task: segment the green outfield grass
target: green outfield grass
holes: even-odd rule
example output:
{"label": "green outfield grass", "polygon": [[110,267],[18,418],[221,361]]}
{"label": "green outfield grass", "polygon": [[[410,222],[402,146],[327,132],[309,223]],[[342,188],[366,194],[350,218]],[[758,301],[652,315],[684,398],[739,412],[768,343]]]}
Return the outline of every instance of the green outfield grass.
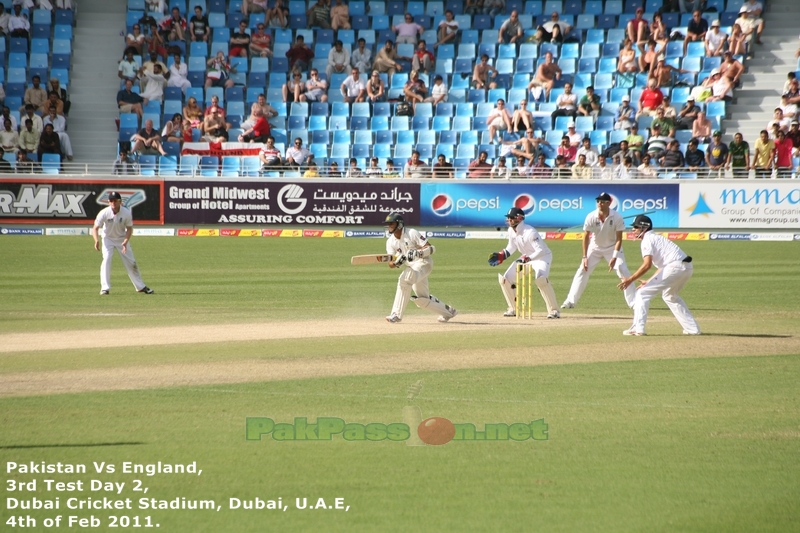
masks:
{"label": "green outfield grass", "polygon": [[[613,275],[597,269],[576,313],[619,319],[619,324],[546,329],[547,320],[518,329],[460,329],[449,323],[436,332],[409,336],[402,332],[365,336],[202,343],[115,348],[116,338],[107,338],[107,347],[0,353],[0,376],[24,381],[29,373],[246,362],[335,360],[352,356],[374,365],[376,354],[435,357],[439,354],[529,354],[531,361],[558,350],[587,356],[587,363],[439,371],[22,397],[0,397],[0,464],[44,461],[87,464],[88,474],[3,475],[2,482],[39,480],[35,495],[5,491],[5,498],[61,498],[61,511],[12,511],[0,505],[0,520],[27,514],[39,520],[35,531],[45,531],[41,520],[57,515],[102,518],[102,527],[70,530],[117,531],[108,527],[108,515],[151,516],[160,531],[193,532],[318,531],[367,532],[422,531],[707,532],[800,531],[800,433],[798,268],[800,249],[794,242],[680,242],[694,258],[695,275],[682,294],[707,336],[684,338],[674,320],[653,321],[648,338],[624,339],[620,334],[630,316]],[[0,240],[0,343],[3,335],[83,330],[94,336],[112,328],[308,321],[308,326],[349,316],[369,327],[390,311],[398,272],[384,267],[351,267],[350,255],[382,252],[383,239],[133,238],[134,249],[152,296],[135,293],[117,257],[111,297],[99,297],[99,255],[86,237],[8,237]],[[408,387],[420,379],[424,390],[414,402],[426,417],[439,416],[457,423],[528,423],[543,418],[548,426],[548,440],[485,442],[454,441],[442,446],[412,447],[402,442],[348,442],[337,436],[328,442],[245,440],[245,417],[268,417],[284,424],[296,418],[338,417],[359,424],[401,422]],[[461,311],[457,320],[468,321],[471,314],[502,313],[505,304],[486,256],[504,245],[503,241],[438,240],[430,291]],[[66,498],[109,498],[213,499],[222,511],[69,511]],[[202,476],[93,474],[92,462],[198,463]],[[580,257],[580,242],[549,242],[555,256],[551,276],[559,303],[564,299]],[[127,482],[121,495],[99,492],[45,493],[43,479]],[[617,350],[621,342],[654,354],[673,351],[694,357],[592,363],[589,351]],[[287,512],[227,510],[229,498],[283,499]],[[297,498],[344,499],[350,510],[297,510]],[[757,339],[763,345],[758,357],[734,353],[736,344]],[[637,242],[624,243],[632,271],[641,261]],[[654,301],[653,318],[670,316],[663,302]],[[131,490],[132,479],[142,479],[147,495]],[[408,315],[425,316],[425,312],[410,306]]]}

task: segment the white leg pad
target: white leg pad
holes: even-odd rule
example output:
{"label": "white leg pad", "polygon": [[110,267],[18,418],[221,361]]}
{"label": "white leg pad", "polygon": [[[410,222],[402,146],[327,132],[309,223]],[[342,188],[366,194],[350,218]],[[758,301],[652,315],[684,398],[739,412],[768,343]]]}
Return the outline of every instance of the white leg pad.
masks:
{"label": "white leg pad", "polygon": [[419,308],[426,309],[436,314],[450,318],[454,317],[456,313],[454,308],[442,302],[432,295],[427,297],[415,296],[411,296],[411,301],[415,303]]}
{"label": "white leg pad", "polygon": [[516,298],[514,288],[513,290],[512,285],[506,278],[503,274],[498,274],[498,280],[502,290],[505,299],[506,299],[509,309],[514,309],[516,305]]}
{"label": "white leg pad", "polygon": [[544,300],[549,314],[554,313],[558,313],[558,308],[554,290],[547,277],[536,277],[535,282]]}

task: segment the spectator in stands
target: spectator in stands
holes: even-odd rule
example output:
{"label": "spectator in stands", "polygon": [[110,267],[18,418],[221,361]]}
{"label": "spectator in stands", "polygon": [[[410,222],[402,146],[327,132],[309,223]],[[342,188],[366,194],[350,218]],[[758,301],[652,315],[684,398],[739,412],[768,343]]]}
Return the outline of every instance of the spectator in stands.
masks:
{"label": "spectator in stands", "polygon": [[352,67],[358,68],[360,72],[368,72],[372,69],[371,50],[366,47],[366,42],[364,38],[359,38],[356,49],[351,53],[350,63]]}
{"label": "spectator in stands", "polygon": [[435,59],[433,53],[427,50],[425,39],[421,39],[418,44],[416,49],[412,57],[412,69],[418,71],[422,71],[427,75],[429,71],[433,70],[435,63]]}
{"label": "spectator in stands", "polygon": [[571,31],[571,26],[565,22],[559,20],[559,13],[554,11],[551,15],[551,20],[537,27],[534,39],[537,43],[550,42],[559,44],[563,42],[565,35]]}
{"label": "spectator in stands", "polygon": [[294,145],[287,148],[286,153],[285,164],[290,167],[298,167],[302,168],[305,164],[310,163],[314,156],[307,148],[303,147],[303,140],[299,137],[294,140]]}
{"label": "spectator in stands", "polygon": [[668,95],[664,95],[664,97],[661,106],[658,107],[663,110],[665,118],[671,119],[673,122],[677,122],[677,110],[671,104],[671,100]]}
{"label": "spectator in stands", "polygon": [[67,92],[65,89],[60,86],[60,82],[58,78],[54,77],[50,79],[47,87],[48,95],[52,92],[56,93],[61,103],[62,115],[68,116],[71,103],[68,99]]}
{"label": "spectator in stands", "polygon": [[330,162],[328,170],[325,177],[332,178],[342,178],[343,176],[341,172],[336,161]]}
{"label": "spectator in stands", "polygon": [[203,122],[203,111],[197,104],[195,97],[190,97],[187,101],[186,105],[183,109],[183,114],[184,122],[192,128],[202,130]]}
{"label": "spectator in stands", "polygon": [[260,107],[253,110],[256,116],[256,120],[255,124],[242,132],[238,138],[238,142],[243,143],[265,143],[270,134],[270,126]]}
{"label": "spectator in stands", "polygon": [[464,7],[464,13],[468,15],[473,16],[483,14],[484,8],[484,0],[466,0],[466,3]]}
{"label": "spectator in stands", "polygon": [[425,162],[420,159],[420,152],[415,149],[412,153],[411,158],[407,161],[404,172],[405,177],[416,179],[429,178],[431,177],[430,170]]}
{"label": "spectator in stands", "polygon": [[709,145],[706,153],[705,160],[706,164],[709,168],[708,178],[723,178],[726,164],[729,159],[729,153],[727,145],[722,142],[722,134],[719,130],[713,132],[713,140]]}
{"label": "spectator in stands", "polygon": [[602,155],[598,161],[598,166],[593,169],[593,179],[599,179],[608,180],[613,179],[614,173],[614,169],[608,166],[607,159],[604,157]]}
{"label": "spectator in stands", "polygon": [[289,66],[291,70],[299,69],[301,71],[307,71],[314,57],[314,52],[305,44],[303,35],[297,35],[295,42],[286,53],[286,56],[289,60]]}
{"label": "spectator in stands", "polygon": [[33,128],[33,122],[30,118],[23,121],[24,125],[19,135],[19,146],[20,148],[29,152],[33,152],[37,150],[40,138],[40,132]]}
{"label": "spectator in stands", "polygon": [[181,16],[180,8],[174,6],[171,11],[171,15],[162,21],[159,26],[161,35],[164,40],[168,42],[177,40],[181,41],[185,40],[187,27],[187,20]]}
{"label": "spectator in stands", "polygon": [[666,151],[668,146],[674,139],[661,131],[659,125],[651,126],[651,133],[647,145],[647,152],[650,156],[658,161],[662,154]]}
{"label": "spectator in stands", "polygon": [[127,80],[136,81],[138,78],[137,73],[139,69],[139,66],[134,59],[134,50],[131,48],[125,50],[124,58],[119,62],[118,73],[118,77],[123,80]]}
{"label": "spectator in stands", "polygon": [[267,170],[274,167],[278,167],[282,166],[282,160],[279,152],[274,144],[274,137],[270,135],[267,137],[266,142],[259,152],[259,158],[262,164],[262,170]]}
{"label": "spectator in stands", "polygon": [[535,163],[531,165],[531,168],[528,175],[532,178],[541,179],[549,179],[553,177],[553,171],[551,167],[546,163],[546,159],[544,154],[539,154]]}
{"label": "spectator in stands", "polygon": [[367,99],[370,103],[383,102],[387,100],[385,85],[378,71],[374,70],[366,85],[367,95]]}
{"label": "spectator in stands", "polygon": [[508,19],[502,23],[498,33],[498,43],[516,44],[522,42],[524,31],[522,25],[519,20],[518,12],[516,10],[512,10]]}
{"label": "spectator in stands", "polygon": [[220,50],[215,56],[208,59],[206,64],[209,68],[206,75],[205,88],[216,87],[222,87],[226,89],[234,86],[234,81],[230,78],[230,74],[236,72],[236,69],[232,67],[226,58],[224,52]]}
{"label": "spectator in stands", "polygon": [[788,94],[784,94],[781,98],[781,102],[780,107],[783,112],[783,117],[791,120],[796,118],[798,109],[796,104],[790,103]]}
{"label": "spectator in stands", "polygon": [[793,79],[789,85],[789,90],[783,92],[788,95],[787,102],[796,104],[800,105],[800,83],[797,79]]}
{"label": "spectator in stands", "polygon": [[383,178],[383,173],[382,169],[378,166],[379,160],[377,157],[372,157],[370,160],[370,164],[367,168],[364,173],[368,178]]}
{"label": "spectator in stands", "polygon": [[642,91],[639,101],[639,110],[637,114],[637,118],[642,115],[651,113],[662,104],[664,95],[658,86],[657,81],[653,76],[648,79],[648,87]]}
{"label": "spectator in stands", "polygon": [[157,24],[153,23],[149,26],[150,30],[149,32],[145,37],[145,42],[148,53],[155,53],[162,57],[166,57],[168,52],[164,39],[160,33],[159,33]]}
{"label": "spectator in stands", "polygon": [[410,58],[398,56],[394,44],[391,40],[387,40],[384,46],[377,54],[372,68],[380,73],[387,73],[390,81],[396,70],[397,71],[402,71],[402,67],[397,61],[397,59],[408,60],[410,61]]}
{"label": "spectator in stands", "polygon": [[639,165],[642,159],[642,154],[644,147],[644,137],[637,132],[639,131],[634,128],[630,128],[628,131],[629,133],[625,140],[628,146],[629,154],[633,159],[635,165]]}
{"label": "spectator in stands", "polygon": [[660,11],[656,11],[653,15],[653,20],[650,26],[650,37],[648,41],[651,40],[657,42],[661,47],[665,47],[670,38],[670,29],[666,27],[663,21],[663,18]]}
{"label": "spectator in stands", "polygon": [[417,104],[424,101],[428,94],[428,90],[423,81],[416,70],[412,70],[409,74],[409,79],[404,86],[403,92],[406,102],[411,103],[415,111]]}
{"label": "spectator in stands", "polygon": [[142,55],[145,42],[145,37],[143,33],[141,33],[141,27],[138,23],[133,25],[132,30],[133,31],[126,36],[126,48],[132,48],[135,52],[136,55]]}
{"label": "spectator in stands", "polygon": [[[341,85],[340,89],[344,97],[344,101],[349,103],[364,102],[366,98],[366,87],[364,83],[360,78],[360,74],[358,69],[353,68],[351,71],[351,76],[347,77]],[[413,83],[411,79],[406,85],[408,86],[408,83]]]}
{"label": "spectator in stands", "polygon": [[625,158],[629,158],[633,159],[633,154],[630,149],[627,140],[621,140],[619,144],[619,150],[612,157],[612,162],[617,165],[621,165],[623,163]]}
{"label": "spectator in stands", "polygon": [[483,14],[490,15],[491,17],[495,17],[505,11],[505,0],[484,0],[484,5]]}
{"label": "spectator in stands", "polygon": [[[41,117],[35,113],[35,110],[31,104],[25,105],[25,113],[21,117],[20,123],[22,128],[26,120],[30,119],[33,123],[33,127],[36,131],[40,133],[43,129],[43,122]],[[48,110],[50,101],[49,100],[43,105],[48,105]]]}
{"label": "spectator in stands", "polygon": [[492,165],[487,162],[488,156],[488,152],[484,151],[481,151],[478,158],[470,163],[468,167],[468,178],[474,178],[478,179],[491,177]]}
{"label": "spectator in stands", "polygon": [[533,129],[534,121],[532,113],[527,108],[527,99],[521,100],[518,108],[513,113],[511,121],[512,122],[511,133],[516,133]]}
{"label": "spectator in stands", "polygon": [[290,78],[282,87],[283,102],[302,102],[306,101],[305,93],[307,89],[306,83],[302,80],[302,74],[300,70],[296,69],[292,71]]}
{"label": "spectator in stands", "polygon": [[448,95],[448,91],[443,79],[442,75],[438,74],[434,76],[434,83],[430,89],[430,96],[427,97],[422,101],[430,103],[435,107],[436,105],[447,101]]}
{"label": "spectator in stands", "polygon": [[40,168],[37,163],[28,158],[27,153],[25,150],[20,149],[16,151],[16,160],[15,173],[20,174],[30,174],[39,172]]}
{"label": "spectator in stands", "polygon": [[702,12],[699,10],[694,10],[692,20],[688,23],[687,30],[687,34],[684,40],[683,53],[685,57],[687,55],[689,42],[704,41],[709,27],[707,20],[702,17]]}
{"label": "spectator in stands", "polygon": [[70,138],[66,132],[66,121],[64,117],[57,114],[57,110],[55,106],[50,106],[48,110],[48,114],[42,121],[44,125],[51,124],[54,130],[58,135],[60,140],[62,154],[66,155],[67,159],[71,161],[73,158],[73,151],[72,151]]}
{"label": "spectator in stands", "polygon": [[453,164],[446,161],[446,156],[442,154],[438,154],[437,159],[437,163],[434,164],[432,170],[432,177],[439,179],[454,179],[454,169]]}
{"label": "spectator in stands", "polygon": [[567,163],[574,163],[577,152],[577,147],[571,145],[569,136],[565,136],[562,137],[560,145],[557,148],[557,155],[563,157]]}
{"label": "spectator in stands", "polygon": [[642,162],[637,169],[637,177],[641,179],[657,179],[657,172],[656,168],[651,165],[651,157],[649,154],[645,154],[642,158]]}
{"label": "spectator in stands", "polygon": [[384,169],[383,176],[385,178],[399,178],[400,176],[398,169],[395,166],[392,159],[386,159],[386,168]]}
{"label": "spectator in stands", "polygon": [[162,16],[166,15],[167,11],[167,4],[166,0],[146,0],[147,11],[160,14]]}
{"label": "spectator in stands", "polygon": [[169,68],[168,72],[169,76],[167,83],[167,87],[177,87],[181,89],[184,95],[191,86],[191,83],[188,79],[188,68],[186,63],[181,62],[181,54],[175,54],[173,63]]}
{"label": "spectator in stands", "polygon": [[251,57],[272,57],[272,39],[270,34],[265,32],[265,25],[262,23],[257,23],[256,31],[251,34],[249,49]]}
{"label": "spectator in stands", "polygon": [[[525,158],[520,156],[516,158],[516,164],[507,173],[508,178],[516,179],[517,178],[528,178],[532,177],[533,171],[535,164],[533,159],[527,163]],[[497,177],[503,177],[502,175]]]}
{"label": "spectator in stands", "polygon": [[247,120],[240,125],[244,129],[252,127],[257,121],[258,117],[255,113],[255,109],[260,109],[264,117],[268,120],[278,115],[278,111],[267,103],[265,95],[262,93],[257,96],[257,100],[251,106],[251,113]]}
{"label": "spectator in stands", "polygon": [[638,56],[639,73],[650,73],[653,69],[658,56],[663,52],[664,46],[658,47],[658,43],[654,40],[650,39],[647,44],[647,49]]}
{"label": "spectator in stands", "polygon": [[[617,69],[619,73],[634,73],[637,69],[636,52],[633,48],[632,41],[627,38],[623,41],[623,46],[620,52]],[[642,58],[645,56],[642,53]]]}
{"label": "spectator in stands", "polygon": [[166,153],[161,145],[160,134],[153,126],[153,121],[150,119],[146,119],[144,128],[140,129],[138,133],[133,136],[132,141],[134,142],[133,151],[136,152],[142,153],[146,151],[156,151],[162,155],[166,155]]}
{"label": "spectator in stands", "polygon": [[694,121],[695,121],[699,113],[702,111],[700,107],[695,104],[695,100],[693,96],[689,96],[685,104],[677,114],[676,128],[684,130],[688,129],[692,129]]}
{"label": "spectator in stands", "polygon": [[644,52],[645,45],[648,41],[649,31],[649,24],[647,20],[643,18],[644,10],[642,7],[638,7],[635,12],[635,17],[628,22],[626,28],[627,39],[636,44],[641,52]]}
{"label": "spectator in stands", "polygon": [[723,56],[723,60],[719,68],[721,75],[730,79],[733,87],[739,87],[741,74],[744,72],[744,68],[743,64],[733,57],[733,55],[730,51],[726,51]]}
{"label": "spectator in stands", "polygon": [[6,95],[2,82],[0,82],[0,104],[2,104],[4,102]]}
{"label": "spectator in stands", "polygon": [[335,5],[330,10],[331,28],[336,31],[340,29],[350,29],[351,27],[349,9],[348,5],[344,4],[341,0],[335,0]]}
{"label": "spectator in stands", "polygon": [[732,27],[731,34],[728,40],[728,50],[734,55],[740,55],[744,56],[747,50],[747,37],[744,33],[739,23],[735,23]]}
{"label": "spectator in stands", "polygon": [[146,84],[144,90],[141,95],[144,100],[144,106],[147,106],[150,101],[154,101],[161,102],[163,99],[163,88],[166,80],[163,76],[160,63],[155,63],[153,72],[146,71],[144,68],[140,69],[139,74],[142,79],[146,79]]}
{"label": "spectator in stands", "polygon": [[540,152],[540,144],[547,144],[543,139],[535,137],[533,128],[526,130],[526,136],[520,139],[516,140],[505,141],[503,144],[507,146],[514,146],[510,153],[518,159],[521,158],[528,160],[532,163],[536,158]]}
{"label": "spectator in stands", "polygon": [[787,80],[785,81],[782,93],[786,93],[790,92],[792,84],[796,79],[796,75],[795,71],[789,71],[787,75]]}
{"label": "spectator in stands", "polygon": [[[495,161],[495,163],[490,173],[490,178],[496,178],[507,179],[511,177],[512,173],[512,169],[506,165],[506,156],[499,156]],[[525,168],[525,159],[521,157],[522,165]]]}
{"label": "spectator in stands", "polygon": [[315,178],[320,177],[316,162],[311,161],[308,165],[307,168],[303,174],[303,178]]}
{"label": "spectator in stands", "polygon": [[229,138],[228,130],[230,126],[226,121],[221,108],[212,105],[206,110],[202,130],[205,134],[200,138],[206,142],[212,142],[216,143],[227,142]]}
{"label": "spectator in stands", "polygon": [[404,18],[404,22],[392,27],[392,31],[396,34],[396,44],[417,44],[418,37],[424,32],[424,28],[415,22],[413,16],[409,13],[405,13]]}
{"label": "spectator in stands", "polygon": [[764,22],[761,16],[763,9],[761,2],[757,0],[748,0],[743,7],[747,8],[746,15],[752,26],[755,30],[755,42],[760,45],[763,44],[760,38],[764,27]]}
{"label": "spectator in stands", "polygon": [[789,131],[791,123],[791,119],[784,117],[782,107],[776,107],[773,114],[773,119],[767,125],[770,130],[774,125],[778,125],[779,129],[785,133]]}
{"label": "spectator in stands", "polygon": [[133,82],[130,78],[125,81],[125,88],[118,92],[116,98],[120,112],[121,113],[136,113],[140,121],[143,113],[142,105],[143,99],[139,94],[132,92]]}
{"label": "spectator in stands", "polygon": [[23,101],[23,106],[18,110],[22,113],[26,105],[32,104],[36,110],[42,107],[42,106],[48,98],[47,90],[40,86],[40,78],[37,74],[32,77],[32,86],[27,88],[24,94]]}
{"label": "spectator in stands", "polygon": [[780,124],[774,123],[771,128],[770,131],[770,139],[775,140],[777,140],[780,132],[782,131],[779,125]]}
{"label": "spectator in stands", "polygon": [[[161,74],[164,75],[167,71],[166,65],[158,59],[158,55],[152,51],[150,54],[150,59],[141,65],[141,69],[146,72],[154,73],[154,66],[159,65],[161,69]],[[137,76],[140,81],[140,87],[141,91],[144,91],[148,83],[148,79],[143,72],[136,71]]]}
{"label": "spectator in stands", "polygon": [[564,155],[557,155],[555,161],[555,165],[552,174],[552,178],[557,179],[569,179],[571,176],[571,170],[569,165]]}
{"label": "spectator in stands", "polygon": [[[278,5],[283,3],[279,0],[276,1],[275,9],[268,9],[268,0],[242,0],[241,7],[241,11],[246,18],[251,13],[265,13],[265,21],[268,23],[272,21],[272,16],[278,16],[283,13],[283,9],[287,12],[284,14],[288,16],[288,10],[284,8],[275,13],[273,12],[278,9]],[[280,27],[284,27],[287,25],[285,19],[281,21]]]}
{"label": "spectator in stands", "polygon": [[590,85],[586,89],[586,94],[580,99],[577,110],[578,115],[585,116],[590,116],[595,120],[598,115],[599,115],[601,107],[600,98],[594,91],[594,87]]}
{"label": "spectator in stands", "polygon": [[473,70],[471,85],[476,89],[493,89],[497,87],[497,84],[493,81],[489,81],[490,73],[493,80],[497,75],[497,70],[488,62],[489,58],[487,54],[482,54],[479,62],[477,62]]}
{"label": "spectator in stands", "polygon": [[162,142],[173,142],[182,145],[184,140],[183,116],[179,113],[175,113],[170,120],[166,121],[161,133],[161,138]]}
{"label": "spectator in stands", "polygon": [[310,72],[310,77],[306,84],[306,88],[305,97],[308,102],[327,102],[328,98],[327,94],[328,84],[326,80],[320,79],[317,69],[312,68]]}
{"label": "spectator in stands", "polygon": [[22,6],[16,2],[13,6],[14,14],[9,17],[8,24],[8,33],[11,38],[29,38],[30,24],[27,16],[21,13]]}
{"label": "spectator in stands", "polygon": [[712,21],[709,32],[708,30],[705,37],[705,55],[708,57],[722,56],[728,39],[728,35],[720,31],[720,23],[718,19]]}
{"label": "spectator in stands", "polygon": [[229,58],[240,57],[247,58],[248,56],[250,44],[250,35],[246,32],[248,24],[246,20],[239,21],[239,30],[231,35],[229,42]]}
{"label": "spectator in stands", "polygon": [[666,63],[664,55],[658,55],[655,65],[651,65],[650,77],[655,78],[659,87],[672,87],[677,80],[677,74],[686,73],[691,73],[691,71],[680,68],[676,68]]}
{"label": "spectator in stands", "polygon": [[613,179],[637,179],[637,169],[633,165],[633,161],[631,157],[625,157],[618,166],[614,169],[613,174]]}
{"label": "spectator in stands", "polygon": [[592,179],[593,171],[590,165],[588,165],[586,161],[586,157],[583,153],[577,156],[577,163],[573,165],[571,171],[572,179]]}
{"label": "spectator in stands", "polygon": [[538,100],[541,95],[541,90],[543,87],[545,94],[545,98],[549,99],[551,91],[556,81],[561,79],[562,71],[558,64],[554,62],[552,52],[546,52],[544,62],[538,68],[533,80],[529,84],[528,88],[531,92],[534,101]]}
{"label": "spectator in stands", "polygon": [[793,145],[792,140],[786,137],[786,133],[783,131],[778,132],[778,138],[774,141],[775,147],[775,167],[777,170],[777,178],[790,179],[793,169],[792,157]]}
{"label": "spectator in stands", "polygon": [[[675,121],[672,119],[665,116],[664,110],[661,106],[655,109],[656,115],[651,124],[651,127],[658,126],[662,132],[664,132],[671,137],[674,137],[675,133]],[[697,124],[697,121],[694,122]]]}
{"label": "spectator in stands", "polygon": [[686,162],[683,153],[680,152],[680,146],[677,140],[672,140],[668,145],[667,149],[659,158],[659,166],[666,168],[675,168],[684,167]]}
{"label": "spectator in stands", "polygon": [[[505,101],[502,99],[498,99],[496,105],[487,118],[486,123],[488,127],[490,138],[490,142],[495,142],[495,135],[500,132],[512,129],[511,116],[505,106]],[[502,142],[502,133],[497,143]]]}
{"label": "spectator in stands", "polygon": [[331,79],[332,73],[346,73],[348,68],[350,67],[350,54],[349,49],[344,48],[342,40],[337,40],[329,52],[327,60],[326,73],[328,79]]}
{"label": "spectator in stands", "polygon": [[0,123],[3,124],[7,120],[12,123],[12,129],[17,132],[18,126],[16,118],[10,114],[10,110],[7,106],[3,106],[2,111],[2,116],[0,116]]}
{"label": "spectator in stands", "polygon": [[4,157],[5,153],[1,146],[0,149],[0,175],[5,174],[13,174],[13,169],[8,161]]}
{"label": "spectator in stands", "polygon": [[10,17],[9,13],[5,11],[5,6],[0,2],[0,36],[5,36],[8,32],[8,25]]}
{"label": "spectator in stands", "polygon": [[310,6],[306,12],[308,26],[309,28],[318,27],[325,29],[331,29],[331,23],[330,16],[331,10],[327,0],[317,0],[317,2]]}
{"label": "spectator in stands", "polygon": [[755,142],[754,156],[752,163],[751,169],[755,170],[755,177],[758,179],[766,179],[771,177],[772,169],[774,164],[775,154],[775,144],[773,140],[769,138],[767,130],[761,130],[759,139]]}
{"label": "spectator in stands", "polygon": [[459,26],[458,22],[454,18],[454,13],[450,10],[445,11],[445,19],[440,22],[437,32],[438,41],[434,46],[435,49],[440,45],[448,43],[455,43]]}
{"label": "spectator in stands", "polygon": [[576,149],[582,144],[583,135],[577,132],[575,126],[576,126],[575,122],[571,120],[567,124],[567,131],[564,135],[568,137],[570,141],[570,145]]}
{"label": "spectator in stands", "polygon": [[581,147],[577,149],[576,155],[579,159],[583,155],[587,166],[592,167],[597,166],[600,157],[597,151],[591,144],[591,140],[588,136],[583,138]]}
{"label": "spectator in stands", "polygon": [[699,170],[699,168],[703,166],[705,162],[706,156],[704,152],[698,148],[698,140],[693,138],[688,143],[687,149],[684,157],[686,166],[689,167],[689,171],[695,172]]}
{"label": "spectator in stands", "polygon": [[635,122],[636,110],[630,104],[630,98],[627,94],[622,97],[615,118],[614,129],[619,130],[624,130],[635,126]]}
{"label": "spectator in stands", "polygon": [[796,152],[800,149],[800,127],[798,127],[799,123],[797,119],[792,120],[789,133],[787,133],[787,138],[791,140]]}
{"label": "spectator in stands", "polygon": [[203,7],[197,4],[194,9],[195,13],[189,21],[191,41],[196,42],[208,42],[210,30],[207,16],[203,14]]}
{"label": "spectator in stands", "polygon": [[267,3],[266,0],[250,0],[251,6],[257,2],[263,3],[263,8],[265,11],[265,20],[268,25],[275,27],[286,28],[288,25],[289,10],[284,4],[284,0],[275,0],[274,8],[266,8]]}
{"label": "spectator in stands", "polygon": [[572,92],[572,84],[568,82],[564,84],[564,92],[557,97],[556,104],[557,108],[551,115],[554,130],[555,128],[556,118],[560,116],[568,116],[574,119],[577,115],[577,108],[578,100],[577,95]]}

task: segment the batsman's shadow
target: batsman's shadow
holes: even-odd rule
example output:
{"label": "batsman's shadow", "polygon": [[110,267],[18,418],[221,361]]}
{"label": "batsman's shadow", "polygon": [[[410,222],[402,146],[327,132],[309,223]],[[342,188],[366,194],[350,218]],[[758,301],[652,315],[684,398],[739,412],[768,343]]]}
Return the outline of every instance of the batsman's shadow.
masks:
{"label": "batsman's shadow", "polygon": [[702,336],[724,337],[747,338],[763,338],[767,339],[772,338],[791,338],[795,335],[785,334],[764,334],[754,333],[750,334],[742,333],[702,333]]}
{"label": "batsman's shadow", "polygon": [[98,447],[127,446],[133,446],[146,445],[146,442],[141,442],[133,441],[131,442],[120,442],[98,443],[75,443],[71,444],[67,443],[51,444],[36,444],[14,445],[10,445],[0,446],[0,449],[25,449],[48,448],[63,448]]}

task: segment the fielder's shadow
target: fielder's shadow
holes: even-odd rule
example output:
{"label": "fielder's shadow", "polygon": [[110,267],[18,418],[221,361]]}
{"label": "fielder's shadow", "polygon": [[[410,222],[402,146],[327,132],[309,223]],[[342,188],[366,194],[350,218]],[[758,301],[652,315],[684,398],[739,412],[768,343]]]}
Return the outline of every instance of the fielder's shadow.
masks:
{"label": "fielder's shadow", "polygon": [[144,442],[113,442],[109,443],[87,443],[65,444],[41,444],[19,445],[0,446],[0,449],[23,449],[46,448],[61,448],[84,447],[99,447],[122,446],[135,446],[148,444]]}
{"label": "fielder's shadow", "polygon": [[704,337],[712,336],[717,337],[726,337],[749,338],[791,338],[795,335],[783,334],[748,334],[726,333],[702,333],[703,338]]}

